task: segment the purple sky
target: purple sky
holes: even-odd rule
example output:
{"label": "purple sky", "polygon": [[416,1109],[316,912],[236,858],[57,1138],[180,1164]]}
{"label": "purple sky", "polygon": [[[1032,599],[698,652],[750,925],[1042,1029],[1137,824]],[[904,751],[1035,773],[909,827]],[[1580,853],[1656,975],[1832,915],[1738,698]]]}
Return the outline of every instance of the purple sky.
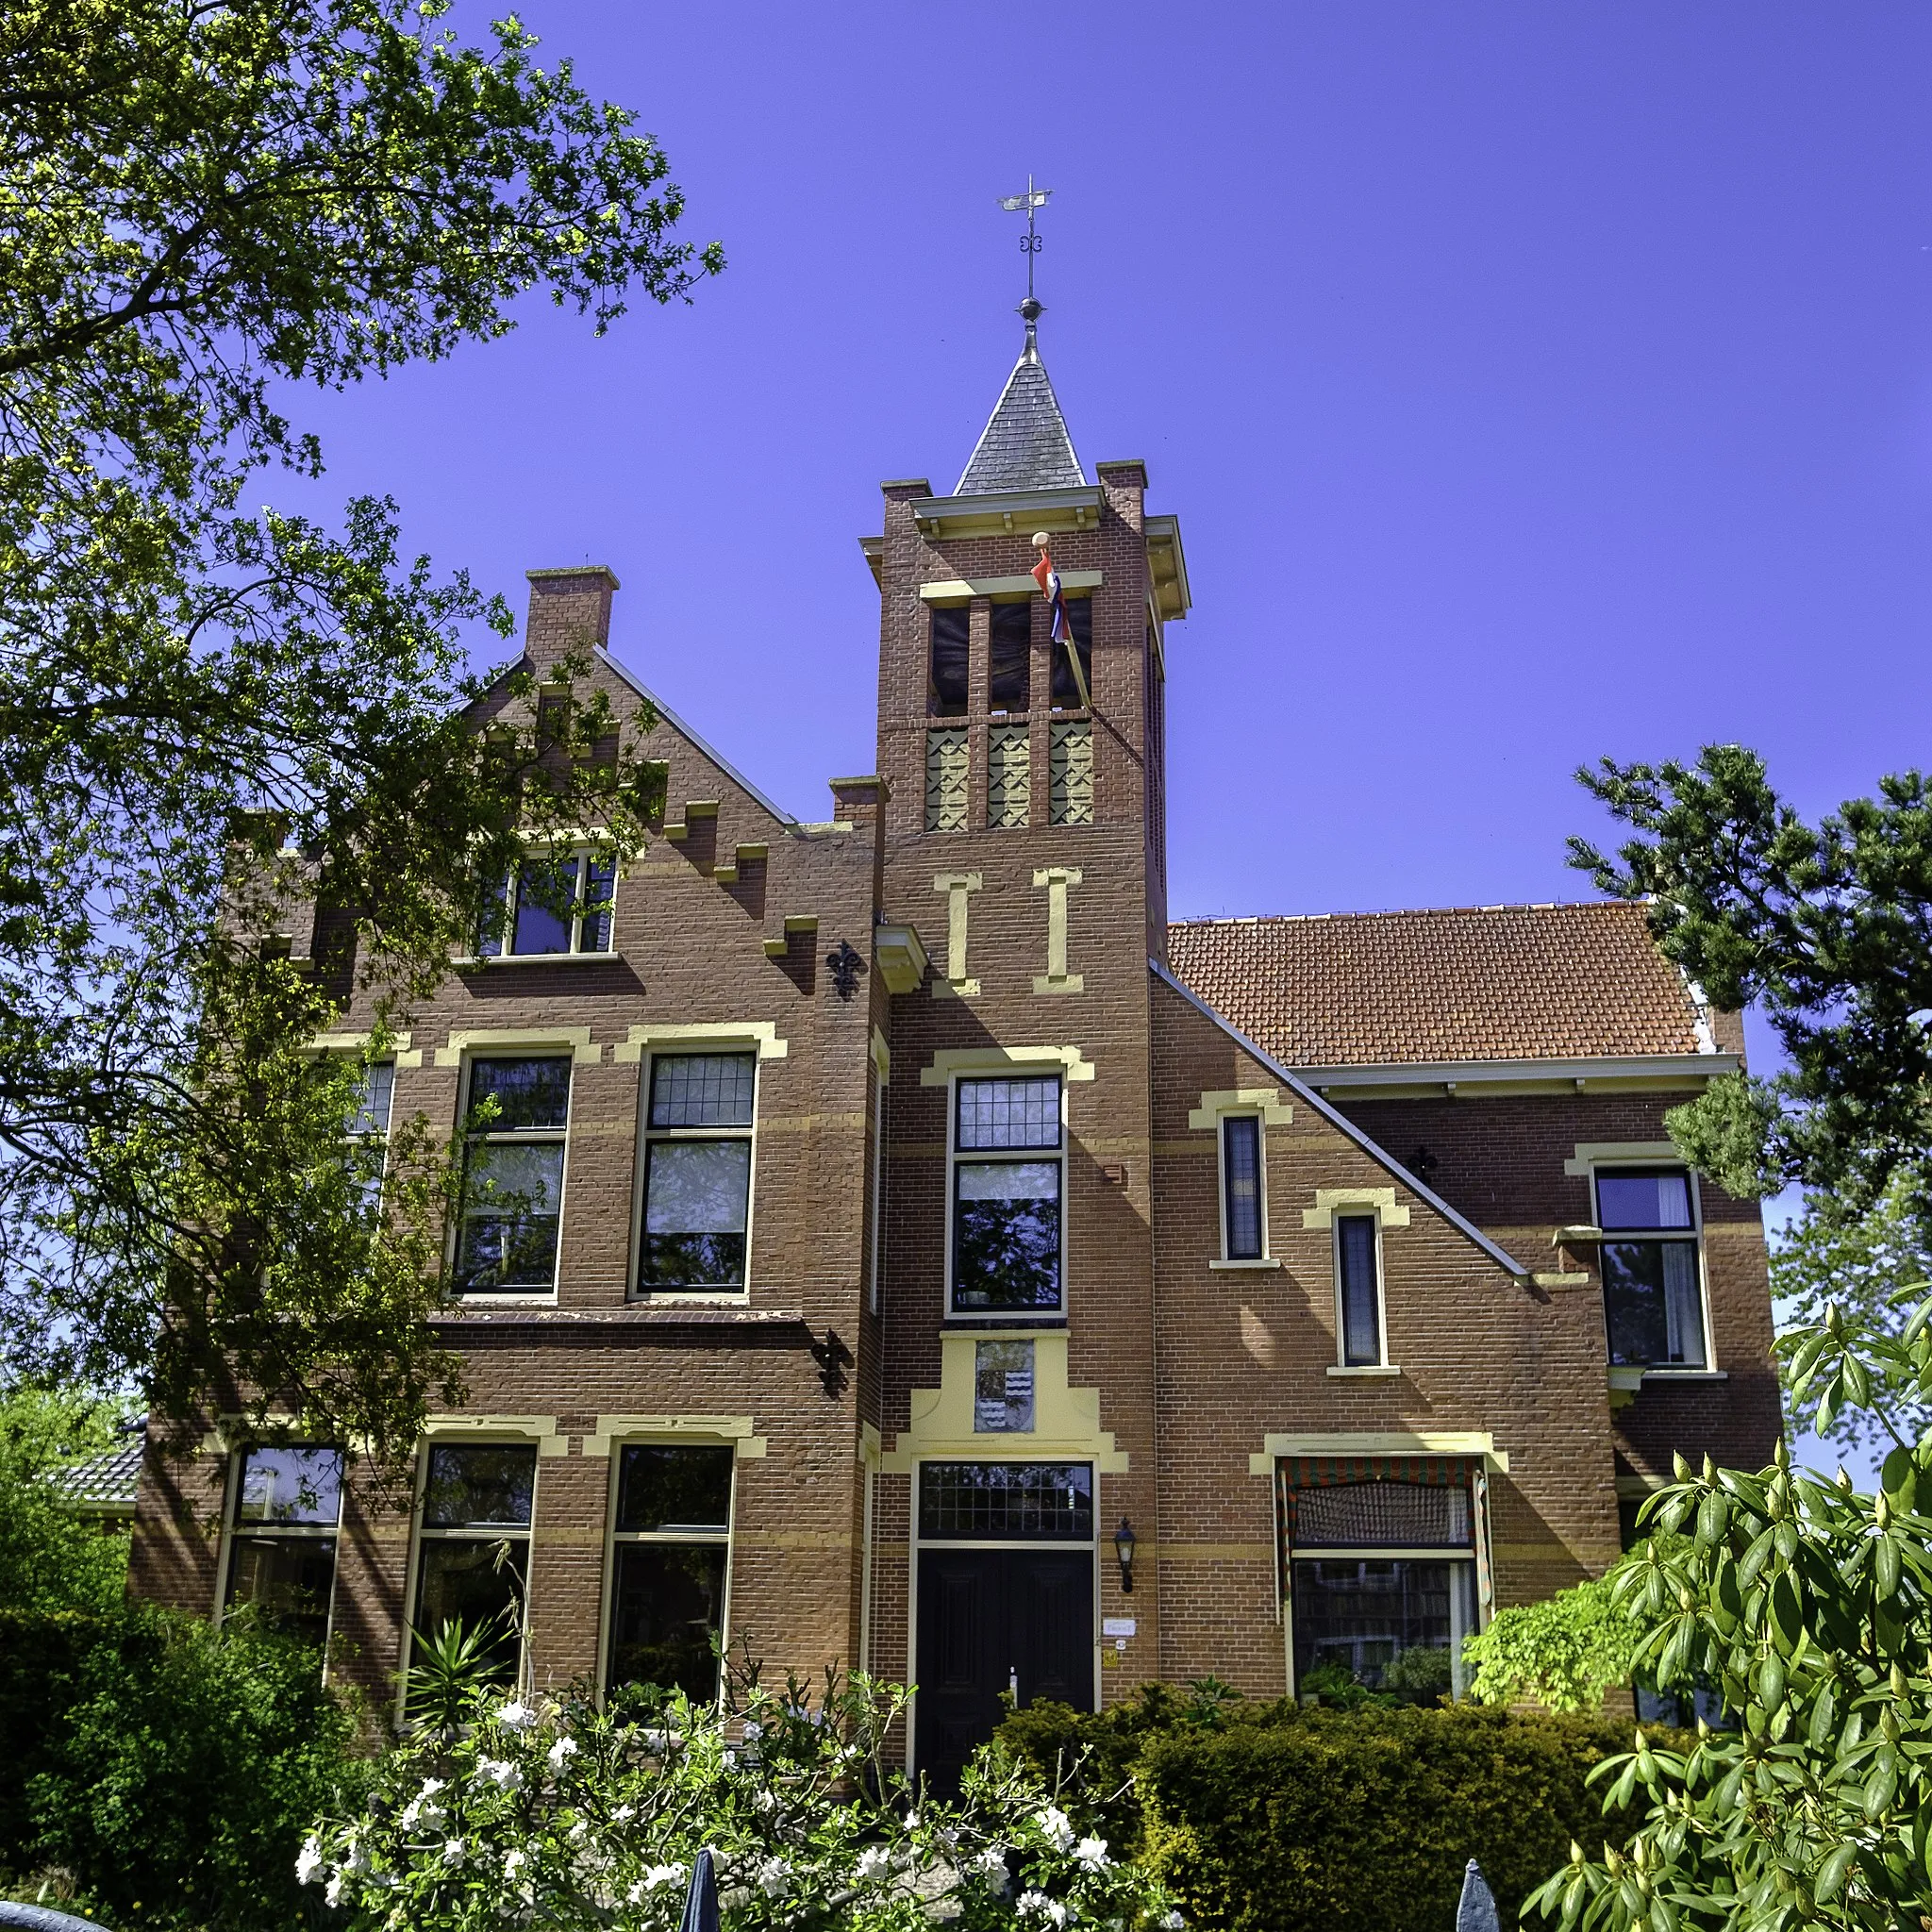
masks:
{"label": "purple sky", "polygon": [[877,480],[919,474],[950,490],[1018,347],[1024,258],[996,198],[1034,175],[1055,190],[1041,264],[1043,349],[1083,460],[1144,457],[1154,508],[1180,514],[1197,607],[1171,637],[1172,903],[1184,915],[1529,900],[1588,893],[1562,861],[1562,834],[1605,826],[1568,774],[1590,758],[1688,755],[1713,738],[1751,742],[1807,809],[1827,806],[1924,754],[1932,454],[1931,12],[1914,6],[1391,0],[1199,8],[679,8],[538,0],[527,18],[593,91],[632,105],[670,149],[696,240],[723,239],[730,267],[690,308],[635,313],[607,338],[534,304],[518,335],[322,408],[333,491],[387,490],[403,503],[408,539],[523,602],[523,569],[594,558],[619,572],[616,651],[783,804],[819,817],[828,774],[872,768],[877,601],[854,539],[878,527]]}
{"label": "purple sky", "polygon": [[513,338],[315,408],[334,491],[394,493],[409,541],[524,604],[524,569],[596,559],[619,573],[616,652],[774,796],[807,818],[827,810],[824,777],[873,766],[877,601],[854,540],[878,528],[878,480],[920,474],[950,491],[1019,346],[1017,221],[994,205],[1033,175],[1055,191],[1041,263],[1043,351],[1083,460],[1145,458],[1153,509],[1181,516],[1197,610],[1170,635],[1172,905],[1177,913],[1303,911],[1587,896],[1563,861],[1563,834],[1607,827],[1568,774],[1596,755],[1657,758],[1732,738],[1761,749],[1779,786],[1814,812],[1926,756],[1932,507],[1932,10],[1884,0],[1850,8],[1761,0],[1492,0],[955,10],[900,5],[643,7],[631,0],[537,0],[525,17],[593,92],[633,105],[672,154],[694,240],[723,239],[730,267],[690,308],[635,314],[606,339],[540,305]]}

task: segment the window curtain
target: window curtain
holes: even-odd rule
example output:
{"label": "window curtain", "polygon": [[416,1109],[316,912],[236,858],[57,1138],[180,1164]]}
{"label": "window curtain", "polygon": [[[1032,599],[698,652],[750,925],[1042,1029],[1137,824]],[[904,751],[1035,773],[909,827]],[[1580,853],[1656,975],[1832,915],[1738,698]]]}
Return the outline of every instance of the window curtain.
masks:
{"label": "window curtain", "polygon": [[[1486,1476],[1480,1457],[1364,1456],[1281,1457],[1276,1459],[1277,1565],[1279,1597],[1284,1612],[1292,1605],[1292,1553],[1296,1540],[1298,1492],[1340,1485],[1380,1481],[1471,1489],[1474,1507],[1473,1539],[1475,1546],[1479,1595],[1490,1571]],[[1479,1496],[1473,1487],[1479,1481],[1483,1486]]]}

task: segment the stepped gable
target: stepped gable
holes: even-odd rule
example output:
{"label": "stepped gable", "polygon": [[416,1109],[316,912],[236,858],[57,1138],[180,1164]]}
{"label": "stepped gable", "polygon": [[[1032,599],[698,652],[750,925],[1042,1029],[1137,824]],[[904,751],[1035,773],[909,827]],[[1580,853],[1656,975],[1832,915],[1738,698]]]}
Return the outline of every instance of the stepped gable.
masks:
{"label": "stepped gable", "polygon": [[1305,1067],[1708,1054],[1712,1045],[1685,979],[1654,943],[1641,907],[1621,901],[1178,922],[1168,927],[1169,963],[1175,975],[1243,1032],[1288,1064]]}

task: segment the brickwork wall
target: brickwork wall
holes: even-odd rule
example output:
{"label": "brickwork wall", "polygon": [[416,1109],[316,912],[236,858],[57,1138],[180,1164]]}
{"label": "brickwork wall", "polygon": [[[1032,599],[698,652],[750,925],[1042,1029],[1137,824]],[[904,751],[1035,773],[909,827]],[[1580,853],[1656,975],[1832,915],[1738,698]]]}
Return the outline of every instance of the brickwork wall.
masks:
{"label": "brickwork wall", "polygon": [[[1429,1185],[1534,1270],[1590,1271],[1587,1286],[1551,1291],[1598,1324],[1601,1353],[1601,1279],[1588,1249],[1559,1261],[1550,1243],[1557,1227],[1591,1224],[1595,1214],[1588,1177],[1565,1174],[1564,1165],[1582,1144],[1665,1142],[1664,1113],[1686,1096],[1672,1092],[1431,1099],[1346,1102],[1343,1110],[1370,1136],[1406,1161],[1424,1149],[1434,1158]],[[1772,1352],[1773,1327],[1765,1240],[1759,1204],[1733,1199],[1707,1179],[1699,1182],[1713,1367],[1724,1380],[1700,1381],[1654,1376],[1613,1417],[1620,1476],[1668,1479],[1675,1450],[1697,1461],[1707,1452],[1721,1463],[1755,1469],[1768,1463],[1782,1425]]]}
{"label": "brickwork wall", "polygon": [[[393,1092],[396,1122],[420,1113],[441,1135],[456,1125],[463,1069],[436,1062],[455,1034],[481,1029],[591,1032],[573,1067],[557,1295],[470,1306],[446,1330],[464,1358],[471,1415],[553,1415],[569,1452],[540,1463],[530,1593],[532,1673],[539,1685],[559,1685],[597,1668],[608,1524],[608,1461],[584,1453],[599,1414],[751,1417],[769,1454],[740,1461],[729,1593],[731,1625],[777,1671],[852,1662],[857,1653],[860,1400],[873,1033],[888,1005],[871,953],[878,872],[876,809],[863,788],[848,788],[840,824],[790,826],[668,722],[645,727],[635,690],[608,669],[596,671],[639,753],[668,764],[667,825],[689,825],[687,839],[656,838],[616,888],[614,952],[608,959],[515,960],[458,972],[412,1018]],[[717,1303],[629,1295],[644,1059],[616,1058],[633,1025],[731,1026],[769,1023],[785,1050],[759,1061],[747,1292]],[[400,1653],[410,1551],[410,1521],[373,1511],[352,1482],[341,1551],[334,1624],[351,1674],[379,1695],[392,1688]],[[217,1596],[216,1544],[197,1526],[220,1520],[223,1457],[157,1462],[142,1491],[135,1578],[142,1592],[208,1611]],[[596,574],[536,580],[525,649],[538,667],[606,638],[608,580]],[[841,999],[824,958],[842,939],[866,964],[854,998]],[[818,919],[774,959],[764,949],[791,916]],[[831,1337],[844,1357],[830,1389],[809,1347]],[[714,876],[742,844],[767,847],[729,882]],[[686,814],[691,800],[716,804],[716,816]],[[368,1023],[352,1008],[342,1029]]]}
{"label": "brickwork wall", "polygon": [[[1187,1124],[1205,1092],[1280,1086],[1276,1078],[1179,995],[1156,986],[1154,1044],[1162,1625],[1161,1676],[1180,1680],[1210,1671],[1256,1695],[1281,1695],[1286,1687],[1286,1641],[1275,1615],[1271,1484],[1248,1469],[1269,1434],[1487,1430],[1511,1464],[1491,1485],[1492,1540],[1498,1602],[1533,1600],[1604,1567],[1617,1553],[1617,1514],[1600,1324],[1579,1299],[1540,1295],[1524,1286],[1315,1108],[1296,1102],[1291,1124],[1265,1127],[1265,1181],[1272,1269],[1213,1269],[1221,1249],[1217,1133]],[[1389,1378],[1330,1376],[1339,1360],[1332,1230],[1303,1226],[1319,1189],[1393,1188],[1410,1221],[1382,1230],[1388,1360],[1402,1372]]]}

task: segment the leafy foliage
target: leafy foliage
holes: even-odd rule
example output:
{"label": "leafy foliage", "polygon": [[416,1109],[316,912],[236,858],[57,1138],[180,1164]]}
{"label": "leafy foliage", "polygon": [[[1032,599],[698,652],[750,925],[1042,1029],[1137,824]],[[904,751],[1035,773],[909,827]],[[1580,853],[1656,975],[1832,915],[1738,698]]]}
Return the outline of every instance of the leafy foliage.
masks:
{"label": "leafy foliage", "polygon": [[1463,1656],[1475,1668],[1469,1693],[1476,1702],[1503,1706],[1532,1700],[1556,1712],[1600,1711],[1607,1690],[1631,1683],[1644,1630],[1629,1603],[1617,1600],[1612,1574],[1582,1581],[1543,1601],[1499,1609],[1487,1627],[1464,1640]]}
{"label": "leafy foliage", "polygon": [[[1824,1192],[1807,1196],[1801,1214],[1777,1241],[1770,1257],[1773,1293],[1787,1306],[1787,1323],[1801,1328],[1818,1328],[1835,1306],[1840,1322],[1857,1332],[1895,1340],[1909,1315],[1912,1285],[1932,1278],[1932,1210],[1923,1166],[1901,1167],[1865,1212],[1850,1211],[1836,1196]],[[1907,1440],[1917,1440],[1932,1425],[1932,1403],[1913,1376],[1897,1379],[1895,1356],[1880,1354],[1865,1357],[1879,1405]],[[1890,1447],[1893,1440],[1875,1409],[1858,1403],[1838,1407],[1818,1433],[1853,1452]],[[1801,1424],[1797,1407],[1788,1400],[1788,1419],[1795,1431]]]}
{"label": "leafy foliage", "polygon": [[1738,745],[1706,746],[1695,765],[1603,762],[1578,779],[1638,834],[1610,858],[1584,840],[1570,840],[1571,858],[1604,891],[1648,902],[1649,921],[1664,950],[1725,1011],[1757,1003],[1790,1058],[1790,1070],[1769,1080],[1740,1075],[1712,1082],[1706,1092],[1668,1116],[1672,1136],[1695,1166],[1741,1197],[1763,1195],[1792,1180],[1836,1193],[1856,1209],[1877,1198],[1895,1167],[1932,1155],[1932,791],[1917,771],[1883,778],[1877,799],[1855,799],[1811,826],[1772,789],[1761,758]]}
{"label": "leafy foliage", "polygon": [[85,1391],[16,1389],[0,1395],[0,1610],[17,1612],[112,1612],[125,1595],[129,1540],[125,1530],[96,1525],[64,1507],[47,1479],[61,1465],[111,1448],[125,1419],[125,1404]]}
{"label": "leafy foliage", "polygon": [[1922,1506],[1932,1491],[1932,1435],[1907,1442],[1879,1389],[1932,1389],[1932,1302],[1921,1302],[1895,1336],[1847,1322],[1833,1308],[1820,1324],[1781,1338],[1791,1402],[1825,1428],[1848,1406],[1867,1407],[1893,1443],[1874,1495],[1793,1470],[1782,1444],[1774,1465],[1756,1474],[1678,1463],[1678,1480],[1644,1507],[1672,1539],[1656,1539],[1618,1574],[1616,1592],[1651,1624],[1638,1657],[1665,1688],[1702,1678],[1720,1688],[1738,1731],[1700,1730],[1691,1749],[1662,1748],[1640,1730],[1634,1750],[1602,1768],[1609,1805],[1647,1802],[1647,1820],[1627,1843],[1592,1861],[1580,1848],[1537,1896],[1544,1912],[1568,1926],[1624,1928],[1695,1925],[1775,1932],[1801,1925],[1872,1928],[1919,1924],[1932,1909],[1932,1518]]}
{"label": "leafy foliage", "polygon": [[959,1803],[917,1803],[883,1756],[887,1733],[904,1719],[905,1693],[862,1679],[827,1678],[815,1704],[797,1681],[774,1694],[751,1672],[735,1677],[731,1712],[628,1691],[601,1711],[586,1697],[550,1705],[478,1700],[468,1726],[453,1737],[418,1734],[385,1759],[368,1809],[321,1825],[302,1851],[302,1872],[358,1926],[409,1926],[412,1932],[498,1924],[506,1918],[558,1927],[674,1927],[700,1849],[712,1851],[726,1917],[733,1927],[922,1931],[938,1911],[967,1931],[1028,1923],[1061,1928],[1074,1919],[1130,1929],[1167,1919],[1161,1889],[1079,1828],[1052,1788],[1017,1760],[987,1754],[968,1771]]}
{"label": "leafy foliage", "polygon": [[323,1690],[314,1649],[299,1641],[231,1626],[218,1633],[205,1622],[146,1605],[103,1614],[0,1612],[0,1890],[68,1905],[110,1924],[175,1932],[247,1932],[300,1923],[303,1901],[292,1873],[307,1822],[320,1808],[355,1802],[367,1769],[353,1753],[355,1715]]}
{"label": "leafy foliage", "polygon": [[1249,1932],[1376,1932],[1397,1922],[1408,1932],[1451,1932],[1466,1859],[1474,1856],[1510,1917],[1575,1836],[1591,1840],[1628,1829],[1632,1816],[1604,1817],[1587,1774],[1624,1740],[1622,1729],[1594,1717],[1527,1716],[1469,1707],[1371,1707],[1348,1710],[1245,1700],[1211,1704],[1151,1684],[1133,1700],[1094,1716],[1040,1705],[1010,1716],[999,1737],[1048,1776],[1066,1776],[1074,1794],[1108,1800],[1110,1829],[1170,1890],[1190,1921]]}
{"label": "leafy foliage", "polygon": [[[241,502],[264,467],[320,471],[320,447],[282,412],[311,385],[337,386],[505,333],[516,299],[536,288],[608,326],[633,295],[676,300],[722,261],[675,238],[683,205],[661,150],[508,19],[466,42],[444,25],[441,0],[23,0],[0,21],[0,1362],[41,1378],[142,1376],[167,1414],[220,1407],[369,1441],[379,1464],[402,1455],[432,1391],[450,1399],[454,1368],[422,1320],[436,1302],[449,1159],[421,1130],[391,1162],[386,1229],[359,1191],[325,1183],[355,1112],[349,1085],[302,1054],[357,984],[386,989],[386,1024],[473,943],[481,910],[527,836],[567,826],[606,826],[620,861],[635,849],[652,790],[575,665],[539,720],[527,676],[501,680],[488,735],[474,729],[465,639],[479,622],[508,635],[505,609],[398,553],[393,506],[356,500],[337,529]],[[321,899],[311,964],[285,941],[291,901]]]}

